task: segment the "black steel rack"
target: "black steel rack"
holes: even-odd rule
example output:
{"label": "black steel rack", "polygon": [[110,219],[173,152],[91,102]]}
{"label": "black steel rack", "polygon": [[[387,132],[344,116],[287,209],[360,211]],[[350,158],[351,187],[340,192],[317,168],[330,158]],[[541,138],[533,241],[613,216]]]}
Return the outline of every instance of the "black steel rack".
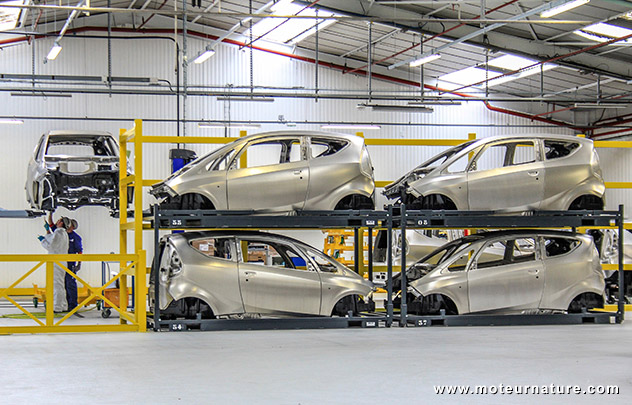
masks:
{"label": "black steel rack", "polygon": [[[379,227],[387,230],[387,289],[386,314],[374,313],[339,318],[319,317],[307,317],[268,319],[214,319],[164,320],[160,318],[158,288],[155,289],[153,316],[148,318],[149,326],[155,330],[183,331],[188,330],[298,329],[303,328],[334,328],[391,326],[394,321],[398,321],[400,326],[515,325],[541,324],[621,323],[624,317],[623,237],[619,237],[619,302],[617,312],[584,312],[577,314],[525,315],[432,315],[425,316],[411,315],[407,313],[406,303],[405,250],[402,250],[401,280],[402,302],[399,313],[394,313],[393,302],[392,230],[399,227],[404,235],[407,228],[545,228],[600,226],[617,226],[623,235],[623,205],[616,211],[537,211],[519,215],[510,215],[488,211],[453,211],[435,210],[407,211],[404,205],[396,207],[391,206],[385,211],[359,210],[337,211],[305,211],[286,216],[261,214],[250,211],[184,210],[160,210],[157,205],[152,207],[151,221],[154,231],[155,252],[159,249],[160,229],[236,229],[243,228],[266,229],[312,229],[351,228],[355,229],[355,258],[358,258],[358,228],[368,227],[370,236],[372,228]],[[372,280],[372,237],[369,237],[369,264],[368,269],[369,279]],[[158,271],[154,271],[154,286],[158,285]],[[158,268],[158,256],[154,255],[154,269]],[[358,263],[356,259],[354,268],[358,272]]]}
{"label": "black steel rack", "polygon": [[[250,211],[184,210],[160,210],[157,205],[152,207],[153,216],[151,220],[154,233],[155,252],[158,251],[160,229],[241,229],[245,228],[264,229],[313,229],[354,228],[357,243],[359,227],[387,227],[391,220],[386,211],[357,210],[335,211],[304,211],[289,215],[267,215]],[[359,316],[335,317],[302,317],[267,319],[199,319],[175,320],[160,319],[158,289],[154,288],[154,301],[153,316],[148,317],[149,326],[155,330],[183,331],[188,330],[301,329],[367,327],[387,326],[387,322],[392,321],[387,315],[378,313],[363,313]],[[371,238],[369,238],[369,279],[372,275],[372,259]],[[158,271],[154,271],[153,286],[159,286]],[[154,255],[153,268],[158,269],[158,255]],[[358,264],[356,259],[355,270],[358,271]],[[355,258],[358,257],[357,244]]]}
{"label": "black steel rack", "polygon": [[396,208],[391,221],[393,227],[399,227],[404,236],[407,228],[493,228],[501,229],[512,228],[567,228],[617,226],[619,232],[618,259],[619,293],[617,311],[613,313],[609,312],[589,312],[584,309],[582,313],[572,314],[524,315],[446,315],[443,310],[440,315],[411,315],[407,313],[407,283],[405,270],[407,269],[405,249],[402,249],[400,279],[401,302],[399,314],[394,315],[400,326],[410,325],[419,326],[517,325],[577,324],[588,323],[620,323],[624,320],[625,304],[625,285],[623,269],[623,236],[624,228],[623,205],[619,205],[619,211],[599,211],[587,210],[565,211],[538,211],[528,212],[521,215],[512,215],[489,211],[406,210],[406,206],[402,205]]}

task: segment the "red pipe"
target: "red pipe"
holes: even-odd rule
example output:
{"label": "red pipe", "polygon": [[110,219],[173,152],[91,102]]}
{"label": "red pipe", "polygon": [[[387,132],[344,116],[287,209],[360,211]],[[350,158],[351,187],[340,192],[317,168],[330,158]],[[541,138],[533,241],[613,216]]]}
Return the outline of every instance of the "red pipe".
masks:
{"label": "red pipe", "polygon": [[[412,49],[420,44],[413,44],[412,46],[405,49],[375,62],[371,62],[371,66],[385,61],[399,55]],[[425,43],[431,40],[463,26],[467,23],[462,23],[453,27],[442,32],[438,33],[423,41],[420,43]],[[509,2],[501,5],[484,13],[487,15],[493,12],[519,1],[520,0],[512,0]],[[369,63],[362,66],[343,73],[353,73],[357,71],[365,68],[369,66]],[[481,15],[472,18],[475,20],[481,18]]]}
{"label": "red pipe", "polygon": [[[554,125],[577,129],[564,122],[543,118],[497,107],[491,106],[486,100],[484,103],[489,110],[547,123]],[[259,47],[253,45],[253,49],[297,60],[315,64],[317,60],[310,58],[301,56]],[[380,74],[372,74],[372,77],[383,80],[415,87],[421,86],[418,82],[408,80]],[[470,98],[474,96],[449,90],[429,85],[423,85],[426,89],[453,94],[465,98]],[[107,27],[80,27],[82,28],[71,29],[67,32],[77,33],[93,31],[98,32],[107,32]],[[318,65],[345,72],[346,67],[319,60]],[[145,29],[139,33],[158,34],[172,34],[173,30],[161,29]],[[192,31],[188,31],[189,35],[210,40],[214,40],[218,38],[217,36]],[[138,34],[139,32],[133,29],[125,28],[112,28],[113,32],[133,33]],[[25,38],[15,38],[10,40],[0,41],[0,45],[25,41]],[[239,46],[244,46],[243,42],[228,39],[224,39],[223,42]],[[367,71],[358,71],[357,74],[367,75]],[[41,38],[45,37],[43,34],[34,38]],[[180,29],[177,33],[181,33]]]}

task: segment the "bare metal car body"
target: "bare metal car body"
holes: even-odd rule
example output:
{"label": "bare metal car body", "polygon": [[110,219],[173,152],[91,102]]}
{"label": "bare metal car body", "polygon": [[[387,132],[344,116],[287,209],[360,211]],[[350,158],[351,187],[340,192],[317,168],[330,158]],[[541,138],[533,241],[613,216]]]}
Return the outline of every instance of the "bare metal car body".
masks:
{"label": "bare metal car body", "polygon": [[591,140],[578,137],[555,135],[534,135],[529,137],[519,136],[491,137],[464,143],[435,156],[385,188],[383,192],[388,199],[399,199],[413,209],[493,210],[511,212],[534,210],[603,209],[605,188],[597,155]]}
{"label": "bare metal car body", "polygon": [[[602,307],[605,284],[598,252],[591,237],[587,235],[560,231],[543,231],[519,230],[515,231],[498,231],[467,236],[449,243],[422,259],[407,270],[409,284],[407,300],[409,312],[421,314],[437,314],[441,309],[453,314],[483,313],[488,312],[513,314],[524,313],[578,312],[583,308]],[[394,285],[398,285],[399,280],[394,280]]]}
{"label": "bare metal car body", "polygon": [[29,162],[25,188],[27,200],[33,209],[52,210],[60,206],[73,210],[83,205],[96,205],[105,206],[113,210],[118,209],[119,181],[119,147],[114,137],[107,132],[85,131],[51,131],[41,137]]}
{"label": "bare metal car body", "polygon": [[[269,233],[242,231],[209,231],[174,234],[163,237],[160,246],[159,287],[159,303],[163,316],[194,317],[198,311],[205,318],[248,314],[271,315],[346,315],[348,311],[357,312],[374,309],[374,303],[370,300],[373,284],[321,252],[295,239]],[[150,301],[154,295],[153,273],[150,284]]]}
{"label": "bare metal car body", "polygon": [[373,169],[363,138],[357,136],[310,131],[280,131],[247,136],[192,162],[162,182],[154,185],[150,193],[158,198],[165,198],[164,207],[186,209],[251,210],[273,212],[281,212],[309,210],[358,209],[372,209],[375,205]]}

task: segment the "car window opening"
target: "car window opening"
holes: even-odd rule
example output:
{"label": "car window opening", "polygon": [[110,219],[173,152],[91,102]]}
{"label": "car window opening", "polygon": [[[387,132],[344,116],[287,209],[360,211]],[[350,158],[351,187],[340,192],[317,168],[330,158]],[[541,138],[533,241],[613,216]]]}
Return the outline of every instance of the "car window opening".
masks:
{"label": "car window opening", "polygon": [[558,238],[546,238],[544,243],[545,245],[546,257],[553,257],[561,255],[568,253],[576,248],[580,245],[580,241],[566,238]]}
{"label": "car window opening", "polygon": [[544,140],[545,155],[545,159],[550,160],[568,156],[575,150],[579,147],[579,144],[575,142],[566,142],[562,141]]}
{"label": "car window opening", "polygon": [[316,158],[328,156],[332,155],[338,152],[344,148],[348,143],[348,142],[340,140],[335,140],[316,138],[312,138],[311,143],[312,154],[312,158]]}

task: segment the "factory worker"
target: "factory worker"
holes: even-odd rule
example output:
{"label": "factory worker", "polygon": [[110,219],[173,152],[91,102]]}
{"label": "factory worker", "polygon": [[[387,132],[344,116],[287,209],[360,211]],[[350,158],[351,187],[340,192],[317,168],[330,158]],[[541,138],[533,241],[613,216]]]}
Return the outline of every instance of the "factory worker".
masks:
{"label": "factory worker", "polygon": [[[49,254],[68,254],[69,240],[67,228],[71,226],[71,220],[66,217],[62,217],[55,223],[56,229],[52,232],[48,231],[47,236],[37,236],[43,247],[47,250]],[[53,282],[54,292],[53,302],[54,308],[54,312],[62,312],[67,311],[68,307],[67,303],[65,285],[65,276],[66,272],[56,263],[54,265],[54,284]]]}

